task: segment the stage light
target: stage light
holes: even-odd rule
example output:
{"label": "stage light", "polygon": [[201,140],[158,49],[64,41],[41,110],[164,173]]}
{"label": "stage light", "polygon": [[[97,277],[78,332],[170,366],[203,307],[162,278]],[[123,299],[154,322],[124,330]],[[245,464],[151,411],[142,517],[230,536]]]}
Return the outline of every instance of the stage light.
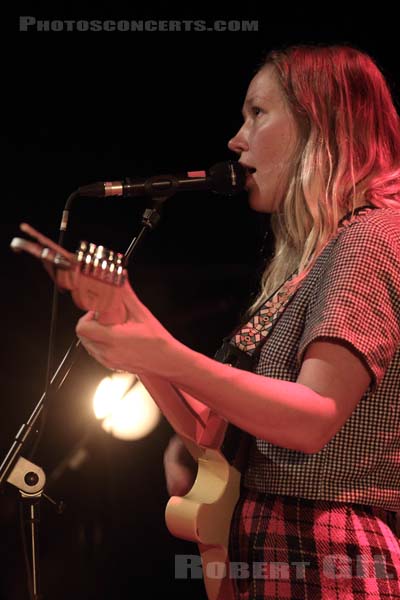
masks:
{"label": "stage light", "polygon": [[120,439],[127,440],[135,440],[145,437],[156,427],[160,419],[161,413],[150,395],[137,376],[129,373],[113,373],[112,375],[103,379],[99,384],[93,398],[93,407],[96,417],[102,421],[102,426],[105,431]]}

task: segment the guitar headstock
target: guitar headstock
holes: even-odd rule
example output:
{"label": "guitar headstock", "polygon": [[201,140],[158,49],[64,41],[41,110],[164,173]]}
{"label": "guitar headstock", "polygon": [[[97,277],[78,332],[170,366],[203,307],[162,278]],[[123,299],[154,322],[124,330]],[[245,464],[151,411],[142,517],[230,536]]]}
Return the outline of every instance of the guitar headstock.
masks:
{"label": "guitar headstock", "polygon": [[[93,310],[99,313],[120,311],[118,298],[118,290],[124,283],[126,279],[126,272],[124,266],[124,255],[96,244],[81,241],[78,249],[75,254],[75,285],[71,292],[73,299],[78,306],[85,310]],[[58,280],[61,286],[66,271],[60,271]],[[121,322],[121,317],[113,318],[111,322]]]}
{"label": "guitar headstock", "polygon": [[119,314],[113,322],[122,322],[126,310],[120,305],[117,292],[126,280],[126,273],[124,259],[124,255],[99,245],[82,241],[75,254],[69,252],[27,224],[21,224],[21,230],[35,238],[36,242],[14,237],[11,243],[11,247],[15,252],[25,251],[41,260],[49,273],[61,289],[69,290],[75,303],[83,310],[91,310],[101,313],[110,311]]}
{"label": "guitar headstock", "polygon": [[78,249],[75,255],[77,267],[82,274],[99,281],[117,286],[123,285],[126,275],[124,268],[124,255],[113,251],[104,247],[104,246],[86,242],[87,241],[81,241]]}

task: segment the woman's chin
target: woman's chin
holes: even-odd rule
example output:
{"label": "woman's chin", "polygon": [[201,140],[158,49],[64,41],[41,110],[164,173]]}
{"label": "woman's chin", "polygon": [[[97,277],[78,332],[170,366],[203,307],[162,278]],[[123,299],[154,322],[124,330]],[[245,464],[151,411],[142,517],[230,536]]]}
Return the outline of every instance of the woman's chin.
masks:
{"label": "woman's chin", "polygon": [[257,212],[268,213],[272,213],[272,207],[271,203],[266,200],[262,197],[257,189],[250,189],[248,192],[248,202],[251,209]]}

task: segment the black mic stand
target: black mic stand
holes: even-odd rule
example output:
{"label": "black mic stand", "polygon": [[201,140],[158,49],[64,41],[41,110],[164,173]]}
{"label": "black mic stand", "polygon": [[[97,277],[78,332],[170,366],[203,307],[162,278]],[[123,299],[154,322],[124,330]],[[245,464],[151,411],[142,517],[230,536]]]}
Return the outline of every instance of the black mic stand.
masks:
{"label": "black mic stand", "polygon": [[[30,527],[31,551],[31,581],[30,589],[33,600],[41,600],[41,595],[39,589],[38,534],[40,500],[42,496],[46,498],[53,504],[58,504],[44,493],[46,478],[43,469],[20,455],[30,435],[34,429],[36,423],[43,411],[46,392],[44,392],[28,419],[19,429],[10,448],[0,466],[0,488],[5,480],[18,489],[22,499],[29,504],[29,514],[28,523]],[[155,228],[159,221],[162,205],[176,191],[172,189],[171,193],[153,197],[153,207],[145,209],[142,218],[142,227],[139,233],[131,242],[124,256],[126,266],[129,259],[142,241],[147,233]],[[57,391],[61,388],[73,365],[81,349],[80,340],[75,340],[71,345],[51,378],[49,389]],[[63,502],[59,502],[57,511],[61,513],[63,509]]]}
{"label": "black mic stand", "polygon": [[[24,503],[28,504],[29,510],[28,524],[30,525],[32,578],[31,585],[32,596],[34,600],[40,600],[39,585],[38,556],[38,534],[39,512],[39,502],[42,496],[54,504],[57,504],[43,492],[46,481],[46,477],[43,469],[20,455],[43,410],[46,394],[44,392],[27,421],[19,429],[12,444],[0,467],[0,487],[5,480],[17,488]],[[79,340],[71,345],[53,376],[50,383],[50,389],[60,389],[77,357],[77,351],[80,345]],[[58,506],[58,511],[62,513],[62,501]]]}

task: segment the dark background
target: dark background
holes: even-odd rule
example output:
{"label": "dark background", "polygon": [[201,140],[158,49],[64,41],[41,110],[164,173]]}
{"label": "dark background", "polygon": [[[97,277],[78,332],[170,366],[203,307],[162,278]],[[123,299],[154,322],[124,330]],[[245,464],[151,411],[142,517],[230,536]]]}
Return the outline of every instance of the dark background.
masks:
{"label": "dark background", "polygon": [[[80,185],[96,181],[202,169],[232,157],[225,144],[241,124],[240,108],[250,78],[266,50],[291,43],[322,42],[349,42],[372,54],[383,68],[397,96],[400,79],[396,25],[390,14],[335,13],[328,7],[321,16],[307,8],[233,10],[205,15],[203,11],[150,11],[136,6],[123,10],[113,5],[106,9],[49,9],[21,6],[16,15],[2,18],[2,119],[1,318],[2,333],[0,450],[2,459],[21,423],[27,418],[43,391],[46,368],[52,285],[41,265],[28,255],[15,255],[8,249],[12,237],[18,235],[18,223],[25,220],[56,241],[61,213],[68,195]],[[174,580],[174,555],[197,553],[196,545],[172,538],[164,523],[164,508],[167,501],[162,464],[162,454],[172,431],[164,420],[148,438],[137,442],[121,442],[104,433],[92,415],[91,396],[106,371],[83,355],[58,394],[51,399],[46,427],[35,461],[43,467],[48,478],[47,494],[68,506],[62,517],[44,500],[41,507],[40,562],[44,599],[96,599],[158,597],[155,586],[162,586],[162,595],[204,597],[201,581]],[[263,255],[260,251],[269,221],[248,209],[245,193],[231,199],[207,193],[180,194],[167,202],[159,227],[149,237],[129,267],[130,280],[141,298],[180,341],[211,356],[224,336],[232,328],[256,287],[257,275],[271,246],[269,235]],[[167,32],[163,33],[97,32],[18,32],[18,14],[45,19],[257,19],[259,32]],[[72,251],[82,238],[123,251],[138,230],[145,203],[141,200],[79,200],[74,204],[65,245]],[[15,600],[28,598],[21,541],[17,492],[7,484],[0,493],[0,597]],[[74,327],[81,313],[67,294],[61,295],[54,364],[60,360],[74,336]],[[56,479],[55,468],[77,448],[85,449],[86,459],[78,470],[67,469]]]}

